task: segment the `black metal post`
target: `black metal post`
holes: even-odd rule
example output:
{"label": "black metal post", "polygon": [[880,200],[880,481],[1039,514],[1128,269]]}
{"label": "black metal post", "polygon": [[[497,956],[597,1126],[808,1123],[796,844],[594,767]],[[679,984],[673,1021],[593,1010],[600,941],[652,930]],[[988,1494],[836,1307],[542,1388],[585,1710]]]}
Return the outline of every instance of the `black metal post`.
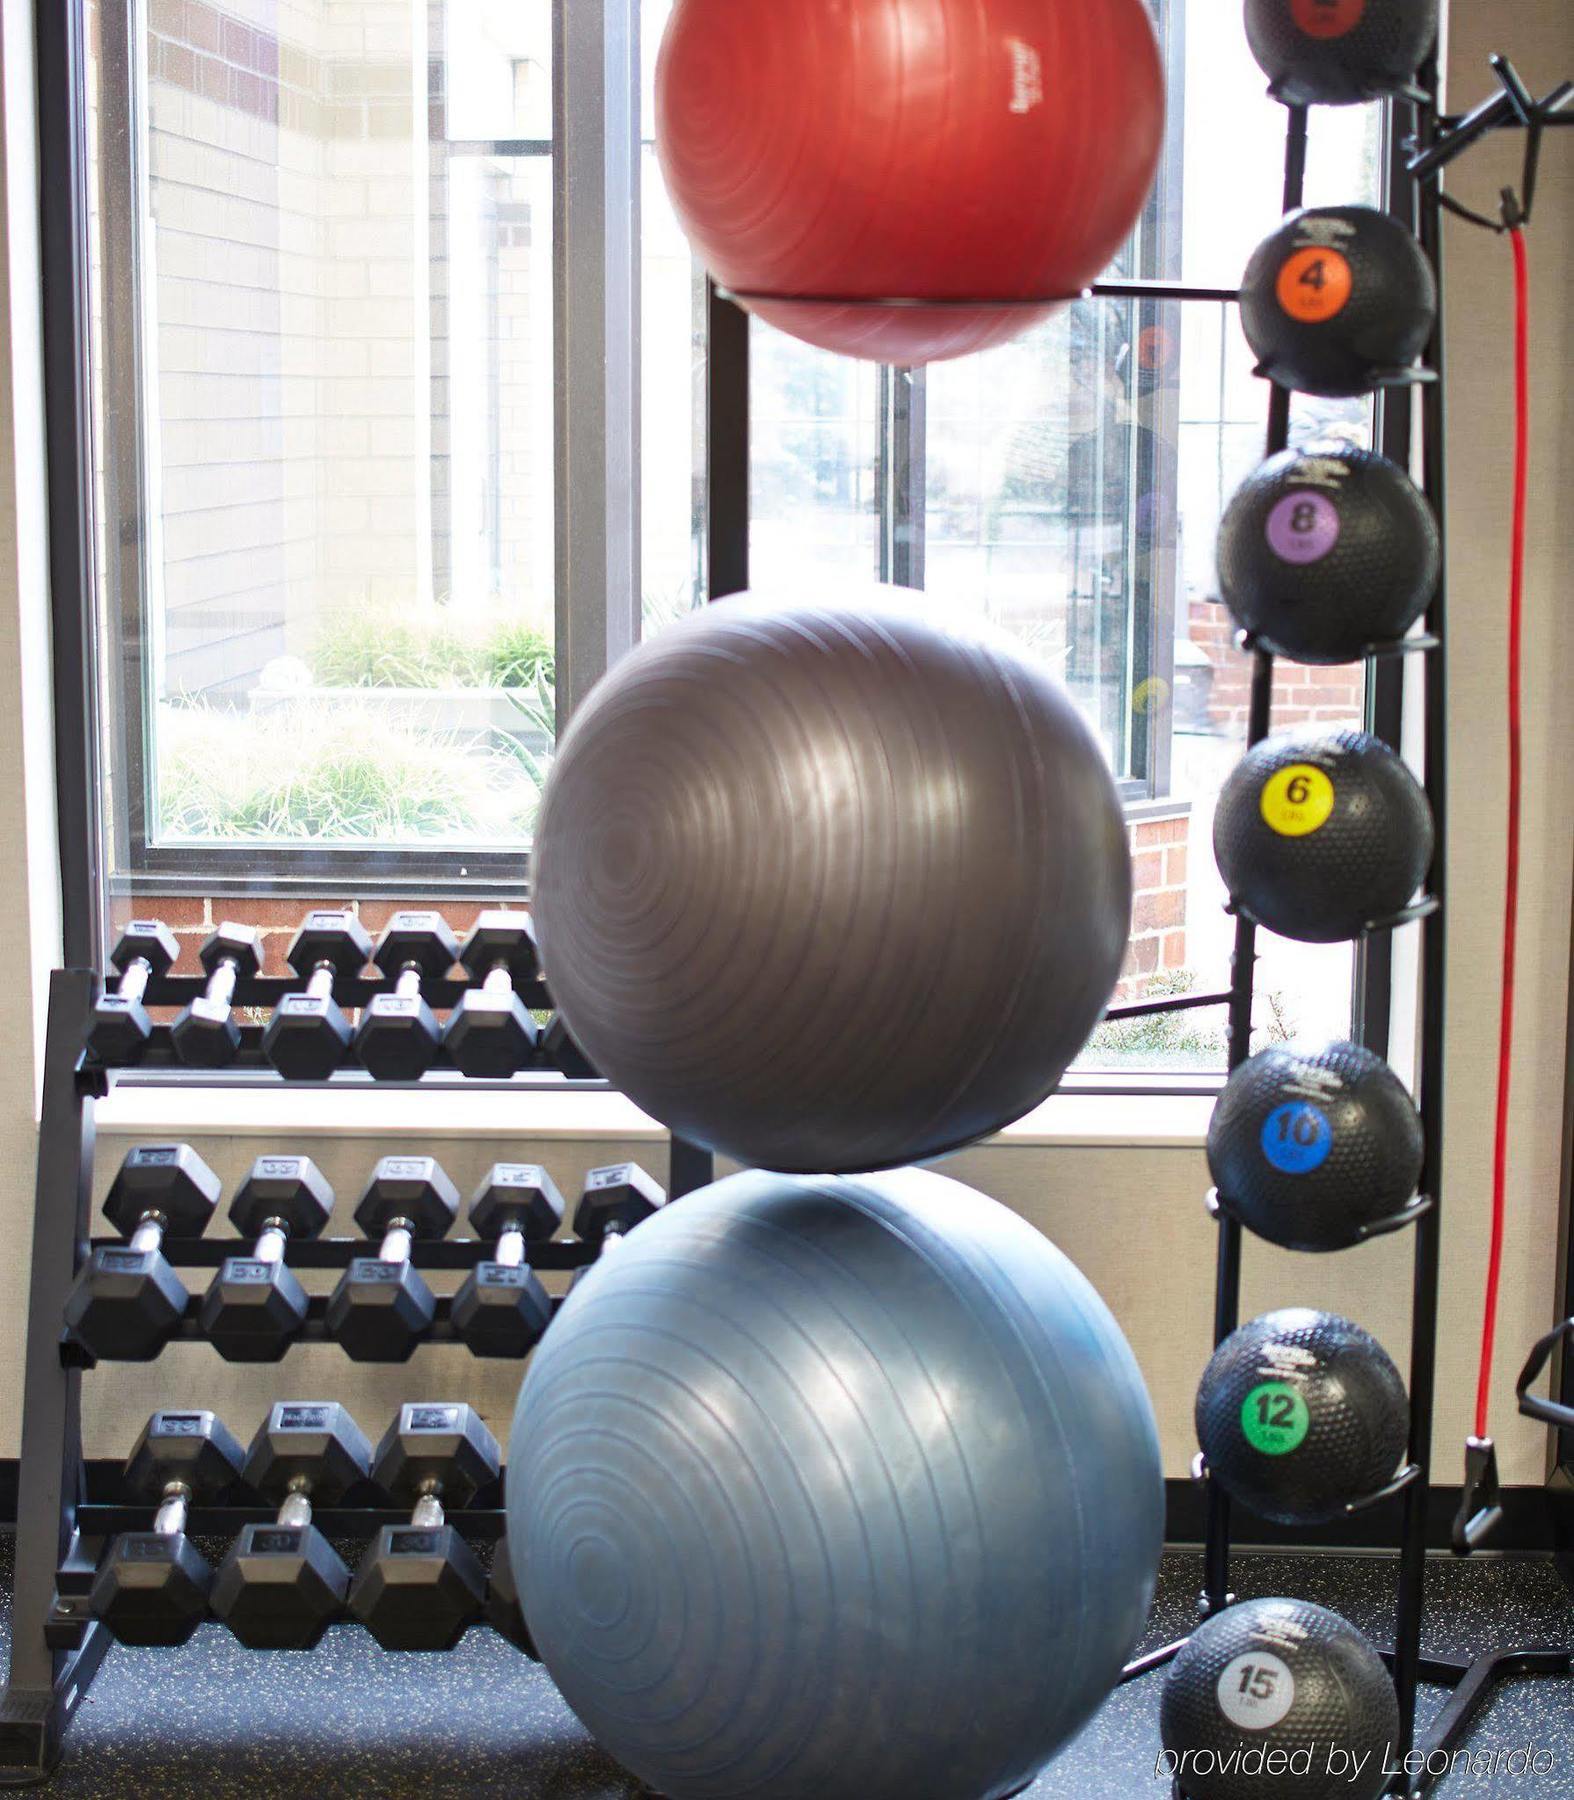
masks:
{"label": "black metal post", "polygon": [[750,473],[751,437],[750,410],[750,326],[748,314],[707,281],[707,335],[706,458],[708,479],[707,550],[708,596],[713,601],[749,588]]}
{"label": "black metal post", "polygon": [[56,1571],[70,1544],[77,1506],[85,1498],[80,1420],[80,1370],[62,1360],[61,1346],[63,1306],[86,1247],[90,1220],[93,1154],[93,1115],[77,1084],[77,1067],[95,990],[95,977],[85,970],[56,971],[51,980],[27,1329],[11,1655],[7,1687],[0,1699],[0,1786],[29,1785],[45,1776],[58,1760],[62,1736],[108,1646],[107,1633],[90,1623],[72,1652],[52,1650],[45,1632],[54,1601]]}

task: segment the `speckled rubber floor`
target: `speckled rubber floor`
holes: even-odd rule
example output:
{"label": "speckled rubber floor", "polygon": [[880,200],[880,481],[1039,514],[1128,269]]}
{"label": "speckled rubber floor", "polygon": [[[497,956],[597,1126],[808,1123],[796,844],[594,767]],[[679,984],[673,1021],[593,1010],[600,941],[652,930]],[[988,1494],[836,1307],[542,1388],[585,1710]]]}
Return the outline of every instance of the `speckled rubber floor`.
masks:
{"label": "speckled rubber floor", "polygon": [[[476,1800],[619,1800],[638,1791],[589,1741],[544,1674],[491,1632],[475,1629],[455,1653],[426,1657],[383,1653],[359,1629],[337,1628],[318,1652],[303,1656],[247,1652],[213,1626],[184,1651],[112,1651],[71,1728],[63,1764],[47,1792],[76,1800],[233,1800]],[[1431,1613],[1426,1648],[1433,1656],[1472,1656],[1494,1647],[1557,1645],[1574,1633],[1574,1602],[1550,1563],[1482,1560],[1465,1565],[1435,1560],[1429,1572]],[[1168,1785],[1155,1777],[1160,1674],[1121,1691],[1029,1792],[1032,1800],[1168,1800]],[[1471,1747],[1506,1755],[1521,1745],[1551,1752],[1557,1763],[1552,1775],[1455,1773],[1434,1790],[1445,1800],[1574,1795],[1574,1681],[1548,1680],[1505,1686],[1480,1718]],[[1333,1607],[1382,1642],[1390,1629],[1396,1565],[1387,1559],[1241,1557],[1235,1574],[1242,1597],[1294,1593]],[[1168,1557],[1148,1643],[1155,1647],[1185,1633],[1201,1581],[1200,1558]],[[10,1631],[11,1539],[0,1536],[0,1601],[7,1644]],[[1422,1716],[1432,1718],[1447,1696],[1428,1690]]]}

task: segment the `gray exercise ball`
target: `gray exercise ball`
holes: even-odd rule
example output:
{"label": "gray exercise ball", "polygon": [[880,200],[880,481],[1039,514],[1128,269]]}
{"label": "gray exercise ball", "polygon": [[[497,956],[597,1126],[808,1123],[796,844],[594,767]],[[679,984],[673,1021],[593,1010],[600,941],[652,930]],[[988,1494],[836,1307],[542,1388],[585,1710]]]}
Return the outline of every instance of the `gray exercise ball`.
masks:
{"label": "gray exercise ball", "polygon": [[1094,1288],[1050,1242],[1006,1208],[937,1173],[909,1170],[859,1178],[740,1173],[677,1203],[638,1228],[579,1285],[534,1355],[513,1420],[507,1491],[509,1545],[533,1639],[567,1702],[610,1754],[671,1800],[997,1800],[1027,1783],[1088,1720],[1111,1691],[1148,1618],[1161,1550],[1165,1498],[1154,1414],[1130,1348]]}
{"label": "gray exercise ball", "polygon": [[1130,922],[1131,864],[1117,792],[1098,746],[1062,686],[1005,640],[893,602],[895,589],[868,588],[851,601],[782,605],[742,596],[696,613],[630,654],[597,686],[565,734],[544,797],[534,853],[534,910],[545,980],[571,1034],[600,1073],[673,1131],[752,1165],[796,1171],[867,1170],[926,1160],[1003,1127],[1050,1095],[1100,1019],[1123,964]]}

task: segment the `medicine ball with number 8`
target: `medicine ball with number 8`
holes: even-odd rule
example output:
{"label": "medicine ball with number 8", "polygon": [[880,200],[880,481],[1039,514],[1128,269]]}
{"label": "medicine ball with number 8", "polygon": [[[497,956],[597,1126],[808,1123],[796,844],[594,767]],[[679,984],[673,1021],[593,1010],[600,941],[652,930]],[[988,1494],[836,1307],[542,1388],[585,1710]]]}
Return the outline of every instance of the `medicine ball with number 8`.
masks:
{"label": "medicine ball with number 8", "polygon": [[1332,1314],[1290,1307],[1261,1317],[1240,1328],[1218,1348],[1203,1377],[1196,1401],[1196,1432],[1211,1478],[1260,1517],[1287,1524],[1324,1524],[1389,1484],[1398,1470],[1409,1436],[1409,1402],[1401,1377],[1383,1347],[1359,1326]]}
{"label": "medicine ball with number 8", "polygon": [[1424,612],[1436,589],[1440,565],[1439,533],[1430,506],[1402,468],[1376,453],[1333,442],[1282,452],[1261,465],[1236,492],[1222,519],[1218,543],[1220,594],[1236,623],[1264,647],[1307,664],[1334,664],[1360,659],[1372,646],[1401,640]]}
{"label": "medicine ball with number 8", "polygon": [[1230,1211],[1255,1234],[1287,1249],[1316,1252],[1340,1251],[1359,1243],[1366,1229],[1401,1212],[1415,1195],[1422,1168],[1424,1140],[1418,1112],[1402,1082],[1384,1060],[1350,1042],[1334,1042],[1316,1049],[1272,1046],[1237,1068],[1214,1110],[1206,1149],[1213,1181]]}
{"label": "medicine ball with number 8", "polygon": [[1356,730],[1286,734],[1268,739],[1251,750],[1227,780],[1214,818],[1214,849],[1219,870],[1238,910],[1272,931],[1304,942],[1335,942],[1355,938],[1408,907],[1430,868],[1435,840],[1431,810],[1421,786],[1406,765],[1380,739]]}
{"label": "medicine ball with number 8", "polygon": [[1281,386],[1324,397],[1355,397],[1408,378],[1432,334],[1437,312],[1437,285],[1432,269],[1414,235],[1392,216],[1366,206],[1310,208],[1293,214],[1254,253],[1243,280],[1240,301],[1243,328],[1263,374]]}

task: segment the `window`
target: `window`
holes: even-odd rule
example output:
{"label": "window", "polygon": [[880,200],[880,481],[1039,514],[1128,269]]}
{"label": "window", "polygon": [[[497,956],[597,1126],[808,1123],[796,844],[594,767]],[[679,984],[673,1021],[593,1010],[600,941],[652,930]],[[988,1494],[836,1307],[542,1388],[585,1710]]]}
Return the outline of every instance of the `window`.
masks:
{"label": "window", "polygon": [[[310,899],[513,896],[525,891],[531,829],[559,713],[618,648],[615,581],[563,631],[564,423],[583,403],[560,316],[565,272],[611,268],[617,219],[588,235],[564,174],[582,118],[562,96],[599,80],[562,0],[300,0],[262,12],[233,0],[98,0],[88,14],[94,480],[104,872],[112,918],[183,895],[201,915],[236,889]],[[1234,10],[1206,0],[1153,0],[1173,94],[1168,142],[1156,192],[1101,291],[1004,349],[918,374],[835,360],[755,324],[750,335],[751,507],[747,522],[711,520],[705,434],[729,395],[707,396],[707,288],[667,203],[649,136],[655,51],[672,0],[627,0],[642,45],[623,221],[639,212],[638,302],[618,349],[639,372],[639,510],[605,529],[631,531],[639,629],[654,631],[705,599],[709,532],[736,528],[761,583],[857,570],[923,591],[927,604],[991,619],[1061,674],[1106,749],[1128,804],[1139,896],[1123,998],[1222,989],[1232,940],[1209,847],[1212,804],[1244,741],[1245,669],[1213,593],[1212,544],[1222,505],[1262,452],[1268,390],[1254,378],[1227,291],[1279,212],[1284,113],[1267,99]],[[1265,1032],[1348,1029],[1352,957],[1264,940]],[[1201,1012],[1107,1026],[1087,1066],[1217,1070],[1224,1058],[1222,1013]],[[1316,111],[1312,199],[1377,198],[1385,145],[1381,108]],[[1277,721],[1360,722],[1369,710],[1365,671],[1280,669]],[[1372,438],[1370,406],[1301,404],[1295,429]],[[614,176],[617,93],[604,109]]]}

